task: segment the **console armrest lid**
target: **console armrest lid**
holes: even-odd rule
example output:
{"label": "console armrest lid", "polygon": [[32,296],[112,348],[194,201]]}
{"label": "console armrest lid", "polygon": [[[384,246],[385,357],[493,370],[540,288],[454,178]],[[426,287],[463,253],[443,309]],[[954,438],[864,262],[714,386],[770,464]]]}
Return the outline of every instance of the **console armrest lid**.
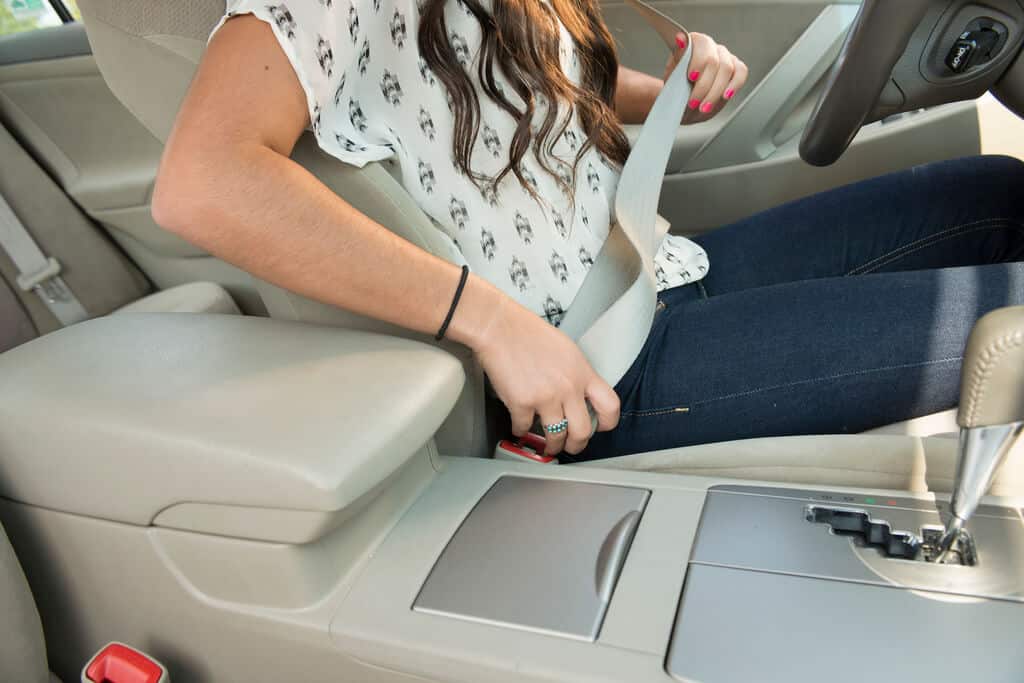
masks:
{"label": "console armrest lid", "polygon": [[464,381],[463,367],[451,354],[423,343],[359,332],[265,319],[193,314],[135,314],[90,320],[44,337],[0,355],[0,496],[53,509],[138,524],[150,524],[160,511],[183,502],[321,512],[339,511],[372,491],[428,441],[456,403]]}

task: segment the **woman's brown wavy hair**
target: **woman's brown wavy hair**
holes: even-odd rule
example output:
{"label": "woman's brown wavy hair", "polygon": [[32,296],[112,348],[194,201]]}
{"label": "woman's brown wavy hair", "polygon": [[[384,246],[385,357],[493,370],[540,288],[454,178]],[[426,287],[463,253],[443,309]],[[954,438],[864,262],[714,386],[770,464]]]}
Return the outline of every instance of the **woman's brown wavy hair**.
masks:
{"label": "woman's brown wavy hair", "polygon": [[[509,163],[494,178],[473,171],[470,167],[471,154],[476,144],[481,122],[479,98],[450,41],[444,10],[448,0],[423,0],[418,37],[421,56],[448,90],[454,116],[454,158],[457,168],[482,189],[488,183],[493,189],[511,172],[535,199],[537,194],[522,172],[521,160],[532,145],[542,169],[553,177],[571,198],[577,167],[584,153],[593,146],[614,163],[623,164],[629,152],[628,142],[613,108],[618,66],[615,44],[601,16],[598,0],[515,0],[493,0],[493,15],[477,0],[460,0],[467,10],[473,14],[482,28],[482,42],[476,63],[478,77],[485,95],[516,120],[517,127],[509,146]],[[571,185],[549,163],[554,145],[570,122],[575,111],[587,137],[579,147],[571,166]],[[558,19],[564,24],[575,44],[581,71],[580,86],[573,85],[562,70],[559,54],[560,34]],[[495,79],[495,65],[525,105],[521,108],[509,101]],[[562,103],[567,106],[547,106],[542,121],[535,133],[531,125],[539,103]]]}

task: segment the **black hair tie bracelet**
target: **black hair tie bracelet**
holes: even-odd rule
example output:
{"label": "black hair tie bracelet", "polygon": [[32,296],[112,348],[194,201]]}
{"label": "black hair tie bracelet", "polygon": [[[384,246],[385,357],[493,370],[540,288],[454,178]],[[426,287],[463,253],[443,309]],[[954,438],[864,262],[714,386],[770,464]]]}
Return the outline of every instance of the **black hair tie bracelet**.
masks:
{"label": "black hair tie bracelet", "polygon": [[438,342],[443,339],[452,320],[457,306],[459,302],[469,275],[469,267],[466,265],[462,265],[461,276],[449,310],[435,338]]}

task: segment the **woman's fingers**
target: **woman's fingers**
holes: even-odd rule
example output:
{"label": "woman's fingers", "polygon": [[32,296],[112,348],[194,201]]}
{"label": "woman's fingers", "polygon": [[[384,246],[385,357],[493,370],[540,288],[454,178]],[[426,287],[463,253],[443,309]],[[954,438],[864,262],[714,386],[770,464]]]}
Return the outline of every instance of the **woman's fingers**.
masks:
{"label": "woman's fingers", "polygon": [[691,99],[688,105],[689,110],[696,111],[700,108],[716,79],[719,67],[720,58],[716,43],[710,37],[700,33],[691,33],[691,39],[693,43],[693,53],[689,67],[688,79],[693,83]]}
{"label": "woman's fingers", "polygon": [[610,431],[618,425],[620,410],[620,401],[618,396],[612,388],[602,379],[595,375],[586,392],[586,396],[594,410],[598,420],[597,431]]}
{"label": "woman's fingers", "polygon": [[520,437],[526,434],[532,426],[535,414],[533,409],[520,406],[508,406],[511,419],[511,429],[514,436]]}
{"label": "woman's fingers", "polygon": [[[691,97],[683,123],[697,123],[713,117],[745,85],[748,75],[747,66],[726,48],[717,44],[711,37],[700,33],[690,33],[693,49],[688,76],[693,85]],[[672,59],[679,59],[674,54]]]}
{"label": "woman's fingers", "polygon": [[687,37],[685,33],[678,33],[675,38],[676,44],[676,48],[671,54],[667,63],[664,75],[662,80],[668,80],[684,54],[688,43]]}
{"label": "woman's fingers", "polygon": [[568,432],[565,428],[560,432],[552,433],[546,427],[556,425],[562,422],[565,417],[564,411],[561,404],[556,403],[544,406],[539,412],[539,414],[546,441],[545,454],[551,456],[556,455],[564,450]]}
{"label": "woman's fingers", "polygon": [[749,75],[749,71],[747,65],[741,60],[734,57],[734,70],[733,77],[729,83],[723,95],[725,100],[731,100],[739,90],[745,86]]}
{"label": "woman's fingers", "polygon": [[584,450],[591,437],[591,421],[583,394],[572,398],[563,405],[565,415],[569,422],[568,429],[568,435],[563,449],[571,454],[577,454]]}
{"label": "woman's fingers", "polygon": [[717,46],[718,56],[718,67],[713,81],[707,92],[702,96],[699,108],[700,114],[709,115],[716,112],[718,108],[724,104],[726,98],[724,97],[730,82],[733,80],[735,68],[735,57],[723,46]]}

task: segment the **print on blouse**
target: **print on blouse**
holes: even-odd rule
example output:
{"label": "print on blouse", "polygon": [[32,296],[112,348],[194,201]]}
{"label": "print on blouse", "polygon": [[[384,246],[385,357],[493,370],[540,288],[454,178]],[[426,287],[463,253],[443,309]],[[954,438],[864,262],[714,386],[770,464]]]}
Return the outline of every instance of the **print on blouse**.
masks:
{"label": "print on blouse", "polygon": [[568,282],[569,273],[568,272],[568,267],[564,259],[554,250],[549,260],[549,264],[552,274],[564,284]]}
{"label": "print on blouse", "polygon": [[513,257],[509,272],[512,283],[518,288],[520,292],[525,292],[530,283],[529,274],[525,263],[521,261],[516,257]]}
{"label": "print on blouse", "polygon": [[457,33],[453,32],[450,35],[450,43],[459,64],[465,68],[469,66],[470,58],[469,48],[466,39]]}
{"label": "print on blouse", "polygon": [[589,251],[584,247],[580,247],[578,254],[579,260],[584,269],[589,270],[594,262],[593,258]]}
{"label": "print on blouse", "polygon": [[469,216],[465,204],[452,195],[449,205],[449,213],[453,223],[457,226],[459,230],[465,230]]}
{"label": "print on blouse", "polygon": [[544,302],[544,316],[551,325],[559,326],[564,316],[565,312],[560,303],[549,295]]}
{"label": "print on blouse", "polygon": [[358,68],[360,75],[365,75],[369,66],[370,58],[370,49],[368,40],[364,40],[358,58]]}
{"label": "print on blouse", "polygon": [[390,24],[390,29],[392,41],[399,49],[403,49],[407,34],[404,16],[396,8]]}
{"label": "print on blouse", "polygon": [[333,52],[328,41],[322,37],[318,37],[318,41],[316,49],[316,57],[322,71],[329,79],[333,74],[333,67],[334,61]]}
{"label": "print on blouse", "polygon": [[380,84],[381,90],[386,100],[396,107],[400,104],[403,93],[401,86],[396,75],[385,69]]}
{"label": "print on blouse", "polygon": [[295,36],[296,24],[290,12],[286,6],[281,5],[271,6],[268,9],[279,30],[291,40],[294,40]]}
{"label": "print on blouse", "polygon": [[562,239],[567,239],[569,235],[563,218],[561,214],[553,210],[552,213],[552,221],[556,231]]}
{"label": "print on blouse", "polygon": [[516,211],[514,225],[519,236],[526,245],[532,244],[533,236],[533,231],[529,220],[518,211]]}
{"label": "print on blouse", "polygon": [[484,182],[480,188],[480,192],[483,199],[490,207],[497,207],[499,203],[499,194],[495,183],[489,182]]}
{"label": "print on blouse", "polygon": [[432,194],[435,182],[435,177],[431,165],[421,160],[418,165],[420,182],[423,189],[427,194]]}
{"label": "print on blouse", "polygon": [[360,132],[364,132],[367,127],[367,119],[358,101],[350,97],[348,109],[350,122],[354,128]]}
{"label": "print on blouse", "polygon": [[481,231],[481,249],[485,257],[489,261],[493,261],[495,257],[496,247],[495,239],[493,234],[484,227]]}
{"label": "print on blouse", "polygon": [[334,98],[335,107],[340,106],[343,93],[346,83],[346,73],[342,72],[339,83],[335,91]]}
{"label": "print on blouse", "polygon": [[358,13],[354,5],[350,5],[348,16],[348,28],[351,41],[354,46],[358,41],[360,27]]}
{"label": "print on blouse", "polygon": [[[494,182],[495,175],[505,167],[518,123],[498,102],[520,107],[523,101],[498,68],[492,90],[497,102],[485,93],[479,79],[480,24],[464,0],[456,0],[445,7],[445,30],[456,58],[479,94],[479,133],[469,155],[475,178],[461,173],[453,160],[454,115],[451,95],[420,54],[418,36],[423,0],[277,0],[226,0],[227,16],[250,13],[269,24],[307,94],[311,129],[324,151],[357,166],[383,161],[453,249],[458,249],[474,273],[493,282],[526,307],[553,323],[560,324],[607,237],[613,217],[615,192],[621,170],[592,146],[584,148],[587,137],[577,113],[537,96],[531,129],[536,133],[549,107],[557,107],[554,146],[544,150],[528,149],[517,170]],[[708,270],[707,255],[693,242],[670,234],[661,244],[654,263],[660,290],[702,278]],[[581,76],[576,47],[563,26],[559,56],[567,78],[577,86]]]}
{"label": "print on blouse", "polygon": [[495,159],[501,155],[501,142],[499,137],[497,131],[485,123],[483,124],[482,139],[485,146]]}

